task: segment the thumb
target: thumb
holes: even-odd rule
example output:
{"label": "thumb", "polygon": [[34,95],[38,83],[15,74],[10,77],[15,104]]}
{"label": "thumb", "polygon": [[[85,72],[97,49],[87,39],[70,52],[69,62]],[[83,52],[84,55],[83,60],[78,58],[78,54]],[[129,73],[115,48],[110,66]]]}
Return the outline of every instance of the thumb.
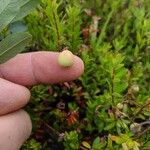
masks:
{"label": "thumb", "polygon": [[5,115],[0,117],[0,150],[19,150],[22,145],[29,136],[30,136],[31,132],[32,124],[31,126],[31,121],[28,115],[25,111],[21,110],[10,114]]}
{"label": "thumb", "polygon": [[11,82],[4,79],[0,78],[0,115],[2,115],[18,110],[27,104],[30,98],[30,91],[25,87]]}

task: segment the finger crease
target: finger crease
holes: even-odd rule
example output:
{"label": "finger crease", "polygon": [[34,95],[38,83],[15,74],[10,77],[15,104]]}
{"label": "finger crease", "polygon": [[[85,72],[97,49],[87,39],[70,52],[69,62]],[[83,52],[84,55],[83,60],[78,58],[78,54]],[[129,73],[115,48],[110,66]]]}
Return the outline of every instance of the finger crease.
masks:
{"label": "finger crease", "polygon": [[34,70],[33,64],[32,53],[30,55],[30,60],[31,72],[32,77],[35,83],[39,83],[36,77]]}

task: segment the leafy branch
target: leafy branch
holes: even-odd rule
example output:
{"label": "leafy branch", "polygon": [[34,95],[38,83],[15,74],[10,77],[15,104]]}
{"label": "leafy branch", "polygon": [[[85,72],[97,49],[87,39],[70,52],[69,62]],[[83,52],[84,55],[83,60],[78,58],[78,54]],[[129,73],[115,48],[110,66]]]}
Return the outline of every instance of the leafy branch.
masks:
{"label": "leafy branch", "polygon": [[[32,0],[19,0],[21,1],[15,0],[0,0],[0,33],[12,23],[14,23],[19,20],[20,20],[28,14],[29,14],[32,9],[34,9],[37,4],[38,4],[39,0],[36,1]],[[28,33],[24,32],[20,32],[18,33],[8,35],[5,39],[3,39],[0,43],[0,63],[3,63],[16,55],[20,52],[23,51],[26,46],[31,40],[31,35]]]}

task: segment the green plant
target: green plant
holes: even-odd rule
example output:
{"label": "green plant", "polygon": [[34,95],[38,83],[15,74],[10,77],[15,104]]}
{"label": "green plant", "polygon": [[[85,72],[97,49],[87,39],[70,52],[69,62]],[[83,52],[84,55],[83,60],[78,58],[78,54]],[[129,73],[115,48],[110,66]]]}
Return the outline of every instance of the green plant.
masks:
{"label": "green plant", "polygon": [[34,139],[30,139],[32,140],[28,141],[28,143],[25,143],[23,147],[24,150],[42,150],[42,148],[39,142],[38,142]]}
{"label": "green plant", "polygon": [[92,143],[91,146],[88,142],[84,141],[82,142],[81,149],[85,150],[83,149],[96,150],[100,150],[104,149],[105,145],[106,147],[106,142],[104,142],[102,143],[101,139],[98,137],[96,137]]}
{"label": "green plant", "polygon": [[79,148],[78,135],[76,131],[72,131],[68,133],[67,132],[65,133],[64,142],[65,150],[72,150],[70,149],[74,150],[78,150]]}
{"label": "green plant", "polygon": [[132,135],[130,134],[122,134],[124,135],[120,135],[120,137],[110,135],[109,137],[113,142],[114,140],[117,144],[121,145],[123,150],[133,149],[134,150],[139,150],[139,148],[140,144],[137,142],[133,140],[135,139],[132,139]]}
{"label": "green plant", "polygon": [[[36,88],[32,91],[34,96],[28,108],[28,112],[33,115],[33,119],[38,118],[39,120],[38,124],[40,129],[45,133],[50,140],[45,139],[44,144],[41,142],[44,150],[51,144],[58,145],[58,149],[84,149],[96,150],[143,149],[149,147],[149,142],[150,136],[149,132],[150,102],[149,98],[150,96],[150,56],[149,49],[150,40],[149,36],[150,30],[150,15],[149,10],[150,4],[150,0],[114,0],[116,1],[108,0],[107,1],[97,0],[92,1],[68,0],[60,1],[62,0],[42,0],[37,10],[26,18],[26,21],[30,32],[33,36],[33,47],[38,50],[43,49],[56,51],[68,46],[69,50],[80,56],[83,60],[85,65],[85,69],[84,73],[79,80],[67,83],[63,83],[51,86],[50,94],[47,89],[47,86],[42,86],[41,89],[45,93],[49,93],[48,97],[41,96],[40,101],[36,101],[39,89]],[[43,120],[49,125],[46,129],[42,125]],[[36,136],[34,131],[33,136],[40,141]],[[36,117],[32,114],[36,113]],[[33,125],[37,125],[36,121]],[[132,126],[136,124],[140,126]],[[52,131],[51,135],[48,131]]]}
{"label": "green plant", "polygon": [[[0,8],[0,34],[3,35],[5,31],[6,33],[7,27],[9,31],[9,29],[8,25],[15,23],[19,20],[20,20],[28,14],[29,14],[32,9],[37,5],[39,1],[29,0],[19,0],[21,1],[13,0],[1,0],[0,3],[1,3]],[[31,36],[29,33],[25,32],[20,32],[16,33],[7,35],[7,37],[2,39],[2,40],[0,43],[0,63],[3,63],[13,57],[17,54],[24,50],[25,46],[31,41]]]}
{"label": "green plant", "polygon": [[[32,34],[34,39],[38,41],[38,46],[43,48],[47,50],[52,50],[54,51],[62,49],[64,46],[68,46],[70,51],[77,52],[77,50],[80,46],[82,41],[80,36],[81,34],[80,28],[81,22],[81,16],[80,18],[81,13],[81,9],[76,7],[77,6],[71,5],[67,6],[66,10],[62,9],[64,7],[62,1],[55,1],[57,0],[52,1],[42,0],[41,4],[35,12],[26,19],[27,20],[29,29]],[[40,39],[37,37],[41,36],[41,38]]]}

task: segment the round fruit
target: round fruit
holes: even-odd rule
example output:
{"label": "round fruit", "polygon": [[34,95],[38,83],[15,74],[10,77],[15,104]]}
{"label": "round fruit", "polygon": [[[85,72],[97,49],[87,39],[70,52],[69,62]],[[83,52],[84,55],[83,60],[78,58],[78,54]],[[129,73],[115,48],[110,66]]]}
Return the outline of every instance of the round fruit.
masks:
{"label": "round fruit", "polygon": [[61,52],[58,57],[58,64],[61,66],[65,67],[69,67],[73,65],[73,61],[74,55],[72,54],[73,53],[68,50],[65,50]]}
{"label": "round fruit", "polygon": [[141,130],[141,125],[138,123],[132,123],[130,126],[130,130],[134,133],[140,132]]}
{"label": "round fruit", "polygon": [[139,86],[137,85],[132,85],[131,88],[133,92],[139,92]]}
{"label": "round fruit", "polygon": [[117,108],[121,110],[121,108],[122,110],[124,105],[122,103],[118,103],[117,106]]}

